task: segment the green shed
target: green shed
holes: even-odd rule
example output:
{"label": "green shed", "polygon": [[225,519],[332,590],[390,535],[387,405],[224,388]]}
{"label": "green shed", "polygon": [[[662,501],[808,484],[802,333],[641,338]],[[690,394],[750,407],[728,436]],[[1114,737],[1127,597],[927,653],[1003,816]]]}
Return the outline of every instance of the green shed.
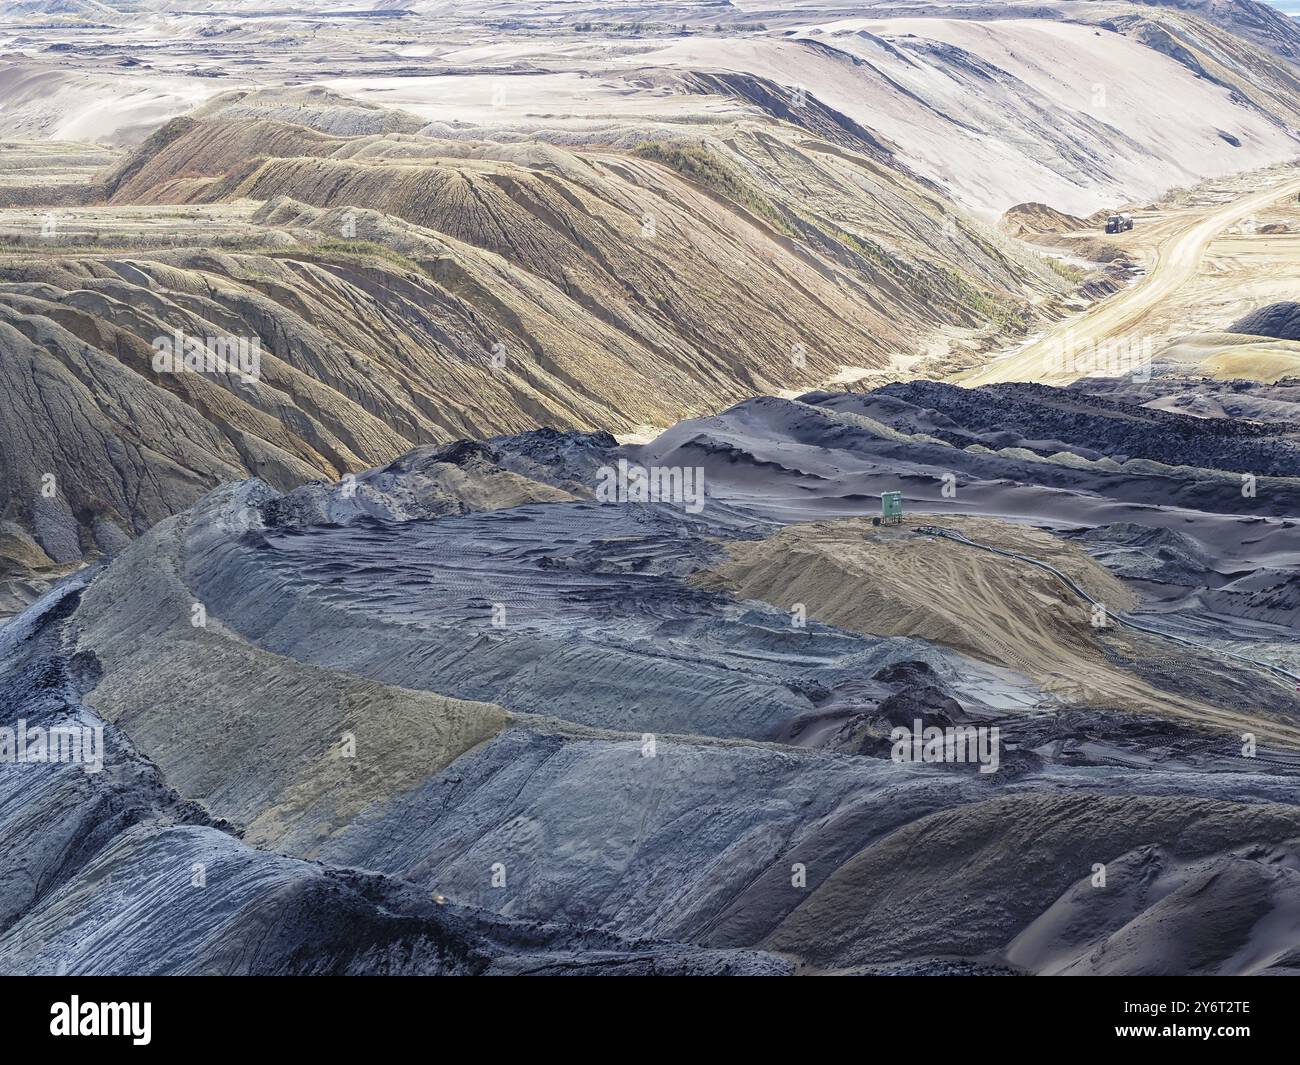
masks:
{"label": "green shed", "polygon": [[900,524],[903,517],[903,500],[902,493],[898,491],[881,492],[881,524]]}

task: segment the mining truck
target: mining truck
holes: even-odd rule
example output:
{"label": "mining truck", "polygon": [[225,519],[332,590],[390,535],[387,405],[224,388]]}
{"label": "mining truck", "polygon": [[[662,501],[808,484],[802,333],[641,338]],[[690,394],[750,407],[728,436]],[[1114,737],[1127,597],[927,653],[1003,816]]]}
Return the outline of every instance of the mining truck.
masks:
{"label": "mining truck", "polygon": [[1108,233],[1116,233],[1131,230],[1133,229],[1133,215],[1126,213],[1108,215],[1106,220],[1105,231]]}

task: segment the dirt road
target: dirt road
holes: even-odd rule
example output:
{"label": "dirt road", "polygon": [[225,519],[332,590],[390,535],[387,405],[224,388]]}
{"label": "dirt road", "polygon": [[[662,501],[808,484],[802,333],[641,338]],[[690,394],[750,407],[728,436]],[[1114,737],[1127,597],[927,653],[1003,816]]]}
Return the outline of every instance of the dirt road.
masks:
{"label": "dirt road", "polygon": [[1284,197],[1295,197],[1300,191],[1300,178],[1292,178],[1204,212],[1191,213],[1174,221],[1158,247],[1154,264],[1144,279],[1078,315],[1054,324],[1045,335],[1021,349],[982,368],[956,377],[955,383],[970,386],[1009,381],[1031,381],[1063,386],[1091,371],[1094,365],[1117,365],[1123,373],[1149,349],[1141,327],[1147,315],[1196,274],[1208,244],[1226,228]]}

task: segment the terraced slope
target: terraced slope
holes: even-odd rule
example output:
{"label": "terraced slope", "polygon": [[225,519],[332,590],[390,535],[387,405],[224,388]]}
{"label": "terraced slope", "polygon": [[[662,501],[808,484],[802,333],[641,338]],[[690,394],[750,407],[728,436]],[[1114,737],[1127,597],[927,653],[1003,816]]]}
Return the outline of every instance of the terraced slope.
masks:
{"label": "terraced slope", "polygon": [[[105,769],[31,763],[6,769],[0,839],[40,876],[0,876],[0,968],[14,972],[519,972],[1060,971],[1294,973],[1299,943],[1268,916],[1285,912],[1300,841],[1295,799],[1299,706],[1292,691],[1245,664],[1096,630],[1037,571],[900,528],[873,532],[865,517],[782,529],[753,506],[766,484],[776,514],[795,482],[821,477],[848,511],[869,513],[894,445],[923,439],[837,408],[865,397],[827,396],[750,402],[710,421],[705,507],[593,501],[602,465],[684,455],[701,422],[645,446],[621,447],[609,435],[543,432],[423,449],[353,479],[278,492],[258,480],[225,486],[136,539],[104,568],[79,575],[0,631],[0,679],[11,715],[105,726]],[[1142,542],[1113,534],[1074,545],[1003,519],[946,519],[1047,556],[1127,609],[1145,585],[1122,584],[1080,549]],[[893,758],[892,730],[917,723],[999,728],[997,765],[908,763]],[[960,549],[936,586],[908,585],[908,559]],[[1089,490],[1056,489],[1103,519],[1121,505]],[[1242,731],[1259,737],[1256,757],[1241,757]],[[1108,868],[1105,897],[1092,886],[1097,862]],[[1024,475],[1058,466],[1021,460]],[[1024,486],[1026,509],[1046,495]]]}
{"label": "terraced slope", "polygon": [[[640,142],[630,151],[472,145],[404,134],[343,137],[262,117],[175,120],[121,162],[95,186],[106,204],[58,214],[53,240],[31,231],[31,252],[0,256],[0,326],[6,350],[0,424],[6,474],[0,510],[57,565],[95,556],[173,514],[219,483],[253,473],[279,489],[384,464],[412,447],[545,426],[626,431],[713,409],[753,393],[805,387],[850,365],[887,371],[917,332],[1002,330],[1028,293],[1056,294],[1065,283],[1043,264],[958,217],[940,197],[890,166],[779,127],[738,126],[731,141]],[[180,336],[257,345],[256,373],[172,372],[155,358],[158,344]],[[32,575],[14,554],[14,579]]]}

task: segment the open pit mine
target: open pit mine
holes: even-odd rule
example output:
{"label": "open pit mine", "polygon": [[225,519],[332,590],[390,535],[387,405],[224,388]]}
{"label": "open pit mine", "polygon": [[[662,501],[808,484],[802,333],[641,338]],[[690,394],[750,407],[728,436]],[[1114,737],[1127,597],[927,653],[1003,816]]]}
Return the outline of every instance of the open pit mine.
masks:
{"label": "open pit mine", "polygon": [[1300,25],[1256,0],[991,2],[430,2],[339,9],[253,0],[0,0],[0,974],[81,977],[192,975],[1300,975]]}

